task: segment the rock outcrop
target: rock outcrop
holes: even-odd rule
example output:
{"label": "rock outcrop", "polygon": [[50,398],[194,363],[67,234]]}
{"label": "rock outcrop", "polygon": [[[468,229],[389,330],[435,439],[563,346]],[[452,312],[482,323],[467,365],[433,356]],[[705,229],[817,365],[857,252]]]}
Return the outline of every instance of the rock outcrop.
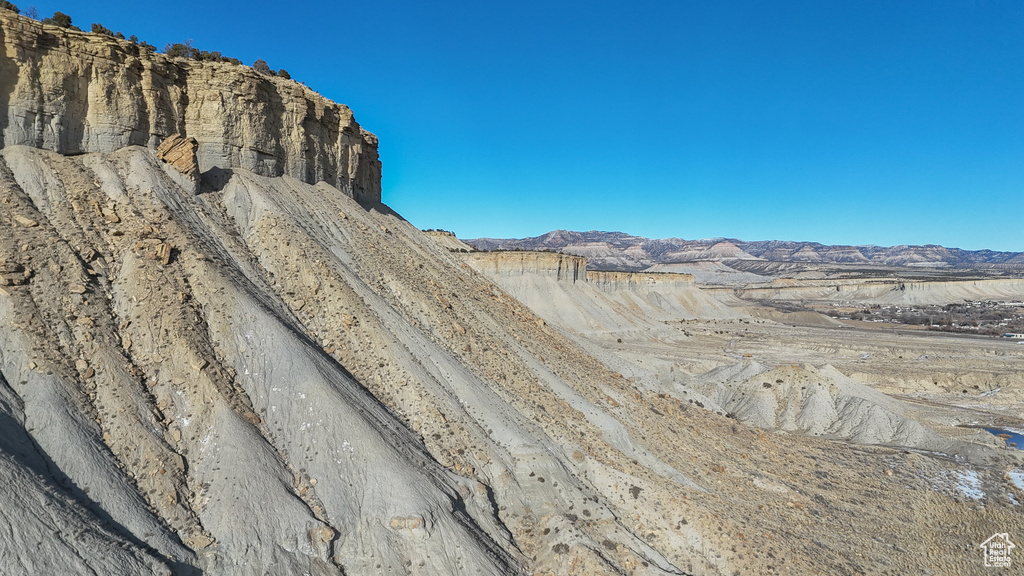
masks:
{"label": "rock outcrop", "polygon": [[666,323],[696,318],[732,318],[740,315],[720,302],[708,296],[695,286],[693,276],[688,274],[589,271],[587,258],[552,252],[511,251],[460,253],[469,265],[524,303],[544,319],[573,333],[588,334],[622,334],[640,331],[668,334],[673,337],[681,334]]}
{"label": "rock outcrop", "polygon": [[198,142],[193,138],[185,138],[176,134],[169,137],[158,146],[157,153],[158,158],[167,163],[183,174],[191,178],[198,177],[199,171],[197,158]]}
{"label": "rock outcrop", "polygon": [[0,146],[26,145],[70,155],[94,152],[112,152],[127,146],[155,147],[175,133],[197,140],[196,158],[199,170],[241,168],[266,176],[290,176],[313,185],[322,180],[361,202],[380,201],[380,168],[376,137],[359,126],[348,107],[332,102],[297,82],[262,74],[251,68],[232,64],[175,59],[143,50],[137,45],[100,34],[90,34],[47,25],[4,11],[0,25]]}
{"label": "rock outcrop", "polygon": [[186,138],[176,134],[164,140],[157,148],[157,157],[169,167],[168,174],[182,185],[184,189],[197,193],[201,190],[201,176],[198,165],[197,156],[198,143],[193,137]]}
{"label": "rock outcrop", "polygon": [[469,254],[463,257],[475,269],[491,277],[503,276],[520,277],[525,275],[542,276],[558,282],[585,282],[587,278],[587,258],[551,252],[517,251],[502,252],[479,252]]}
{"label": "rock outcrop", "polygon": [[692,274],[672,273],[617,272],[613,271],[587,271],[587,281],[600,289],[611,291],[618,290],[651,290],[671,288],[693,288],[696,280]]}

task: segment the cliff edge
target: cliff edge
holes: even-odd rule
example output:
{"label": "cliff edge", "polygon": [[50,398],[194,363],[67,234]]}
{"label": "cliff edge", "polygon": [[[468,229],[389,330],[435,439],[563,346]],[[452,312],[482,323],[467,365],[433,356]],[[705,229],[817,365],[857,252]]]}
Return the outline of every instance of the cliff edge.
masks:
{"label": "cliff edge", "polygon": [[154,148],[174,133],[196,138],[199,170],[241,168],[266,176],[290,176],[307,183],[326,182],[359,201],[380,202],[380,167],[376,136],[360,128],[348,107],[332,102],[297,82],[262,74],[249,67],[232,64],[175,59],[146,51],[134,43],[99,34],[91,34],[48,25],[5,11],[0,14],[0,147],[25,145],[69,155],[96,152],[109,153],[130,145]]}

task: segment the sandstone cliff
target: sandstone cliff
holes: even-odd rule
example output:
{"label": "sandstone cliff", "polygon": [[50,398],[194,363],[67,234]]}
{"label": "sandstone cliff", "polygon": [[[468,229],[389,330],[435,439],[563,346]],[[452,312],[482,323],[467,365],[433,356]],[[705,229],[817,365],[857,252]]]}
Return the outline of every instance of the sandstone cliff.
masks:
{"label": "sandstone cliff", "polygon": [[326,182],[359,201],[380,201],[380,168],[376,137],[359,126],[348,107],[332,102],[297,82],[264,75],[246,66],[169,58],[144,51],[127,41],[50,26],[4,11],[0,19],[0,146],[27,145],[69,155],[93,152],[111,152],[132,145],[156,148],[164,138],[178,133],[198,140],[199,170],[241,168],[266,176],[290,176],[307,183]]}
{"label": "sandstone cliff", "polygon": [[638,332],[663,333],[675,337],[679,331],[665,324],[695,318],[732,318],[739,315],[720,302],[708,296],[695,286],[693,276],[688,274],[589,271],[587,258],[553,252],[499,251],[460,254],[469,265],[528,306],[545,320],[573,333],[588,334],[617,334]]}
{"label": "sandstone cliff", "polygon": [[670,273],[617,272],[613,271],[588,271],[587,281],[600,289],[613,291],[621,289],[640,290],[649,290],[671,288],[693,288],[696,280],[692,274]]}
{"label": "sandstone cliff", "polygon": [[587,260],[581,257],[551,252],[510,251],[506,252],[482,252],[469,254],[464,257],[474,268],[490,276],[507,276],[540,275],[556,281],[573,283],[587,280]]}

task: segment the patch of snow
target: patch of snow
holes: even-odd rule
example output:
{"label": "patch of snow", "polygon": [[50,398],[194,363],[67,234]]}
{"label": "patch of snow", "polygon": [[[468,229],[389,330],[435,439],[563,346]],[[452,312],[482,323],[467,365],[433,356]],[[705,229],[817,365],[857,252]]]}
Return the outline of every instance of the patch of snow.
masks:
{"label": "patch of snow", "polygon": [[1019,489],[1024,490],[1024,469],[1017,469],[1011,470],[1008,474],[1011,480]]}
{"label": "patch of snow", "polygon": [[958,472],[959,480],[957,488],[961,493],[970,498],[977,500],[981,500],[985,497],[985,493],[981,488],[981,480],[976,471],[969,470],[964,472]]}

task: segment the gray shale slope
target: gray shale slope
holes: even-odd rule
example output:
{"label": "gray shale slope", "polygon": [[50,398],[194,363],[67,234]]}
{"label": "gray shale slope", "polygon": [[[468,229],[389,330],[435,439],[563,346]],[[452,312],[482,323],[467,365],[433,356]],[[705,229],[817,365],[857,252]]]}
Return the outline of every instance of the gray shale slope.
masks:
{"label": "gray shale slope", "polygon": [[[375,138],[358,127],[347,108],[328,102],[306,88],[241,67],[170,60],[107,37],[48,27],[0,9],[0,128],[0,566],[5,575],[66,574],[744,574],[983,573],[973,548],[996,528],[1016,534],[1024,526],[1005,472],[1017,462],[993,448],[983,464],[749,427],[666,394],[650,392],[610,368],[381,203]],[[969,473],[986,495],[981,502],[934,488]],[[163,162],[155,147],[176,133],[183,136],[172,163]]]}

